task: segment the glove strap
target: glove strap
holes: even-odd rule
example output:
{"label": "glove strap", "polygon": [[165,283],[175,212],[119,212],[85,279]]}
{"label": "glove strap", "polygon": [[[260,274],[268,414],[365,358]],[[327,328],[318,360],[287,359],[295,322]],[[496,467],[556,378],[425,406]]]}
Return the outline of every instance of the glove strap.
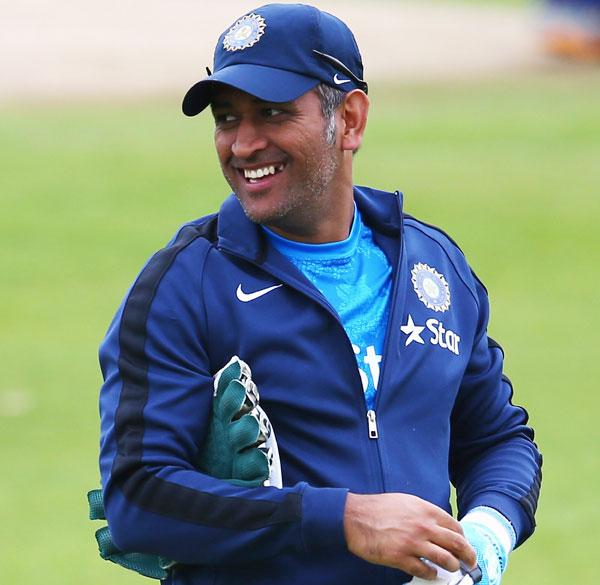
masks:
{"label": "glove strap", "polygon": [[509,554],[513,550],[516,543],[516,534],[510,522],[501,514],[495,509],[485,506],[479,506],[467,513],[463,519],[463,521],[471,522],[480,526],[493,535],[502,549],[506,558]]}

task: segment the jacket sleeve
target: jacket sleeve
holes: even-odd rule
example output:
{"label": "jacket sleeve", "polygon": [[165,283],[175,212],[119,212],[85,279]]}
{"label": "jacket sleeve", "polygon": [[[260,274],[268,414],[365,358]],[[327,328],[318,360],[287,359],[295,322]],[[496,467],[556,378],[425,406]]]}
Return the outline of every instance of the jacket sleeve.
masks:
{"label": "jacket sleeve", "polygon": [[265,559],[288,549],[309,552],[315,547],[344,548],[343,516],[347,490],[315,488],[303,483],[281,489],[268,487],[240,488],[200,473],[195,466],[207,428],[212,398],[212,369],[210,363],[202,291],[202,267],[210,246],[198,244],[193,234],[184,235],[154,256],[139,275],[113,321],[100,349],[100,359],[104,380],[100,395],[101,429],[100,464],[106,514],[114,542],[123,551],[157,554],[187,564],[235,564]]}
{"label": "jacket sleeve", "polygon": [[534,514],[536,510],[541,481],[541,456],[534,442],[534,432],[528,425],[528,414],[524,409],[512,404],[513,387],[502,371],[504,357],[501,347],[487,335],[489,305],[485,288],[474,276],[479,309],[478,326],[470,358],[452,414],[452,431],[450,451],[450,471],[452,481],[456,488],[459,518],[475,507],[483,505],[496,509],[510,521],[516,532],[518,545],[531,535],[535,526]]}

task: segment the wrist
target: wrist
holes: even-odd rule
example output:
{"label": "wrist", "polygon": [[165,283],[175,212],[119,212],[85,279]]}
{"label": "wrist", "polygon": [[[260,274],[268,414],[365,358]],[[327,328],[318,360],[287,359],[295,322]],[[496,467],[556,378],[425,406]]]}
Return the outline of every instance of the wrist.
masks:
{"label": "wrist", "polygon": [[505,557],[514,549],[516,542],[516,533],[508,519],[495,509],[485,506],[478,506],[467,513],[461,520],[461,524],[464,522],[477,525],[491,536],[497,545],[501,547],[502,552]]}
{"label": "wrist", "polygon": [[475,550],[477,557],[477,562],[482,572],[482,585],[500,585],[502,574],[507,566],[509,554],[514,547],[516,540],[515,532],[507,519],[494,509],[481,506],[475,508],[462,518],[460,522],[466,538]]}
{"label": "wrist", "polygon": [[370,511],[369,501],[369,496],[356,494],[348,492],[346,499],[343,518],[344,536],[348,550],[354,553],[368,538],[365,534],[368,530],[368,522]]}

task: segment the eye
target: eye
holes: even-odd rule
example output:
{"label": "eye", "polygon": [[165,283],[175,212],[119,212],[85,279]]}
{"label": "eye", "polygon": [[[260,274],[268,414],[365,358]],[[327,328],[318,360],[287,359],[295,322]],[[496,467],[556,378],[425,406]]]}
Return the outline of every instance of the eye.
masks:
{"label": "eye", "polygon": [[231,123],[236,121],[236,118],[233,114],[229,113],[215,113],[214,116],[215,124],[217,125],[221,125]]}
{"label": "eye", "polygon": [[285,113],[283,109],[278,108],[274,107],[268,107],[263,110],[263,114],[268,118],[272,118],[283,115]]}

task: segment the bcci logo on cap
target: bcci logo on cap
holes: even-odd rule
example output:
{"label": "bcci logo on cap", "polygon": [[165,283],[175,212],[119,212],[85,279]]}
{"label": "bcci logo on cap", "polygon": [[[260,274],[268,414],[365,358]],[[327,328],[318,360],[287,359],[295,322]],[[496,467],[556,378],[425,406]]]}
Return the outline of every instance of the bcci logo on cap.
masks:
{"label": "bcci logo on cap", "polygon": [[433,268],[423,263],[416,263],[411,272],[411,279],[419,300],[429,308],[437,312],[446,312],[450,306],[450,290],[447,282],[445,278]]}
{"label": "bcci logo on cap", "polygon": [[266,25],[264,18],[257,14],[251,13],[239,19],[227,32],[223,40],[223,46],[225,50],[232,52],[248,48],[257,43],[264,32]]}

